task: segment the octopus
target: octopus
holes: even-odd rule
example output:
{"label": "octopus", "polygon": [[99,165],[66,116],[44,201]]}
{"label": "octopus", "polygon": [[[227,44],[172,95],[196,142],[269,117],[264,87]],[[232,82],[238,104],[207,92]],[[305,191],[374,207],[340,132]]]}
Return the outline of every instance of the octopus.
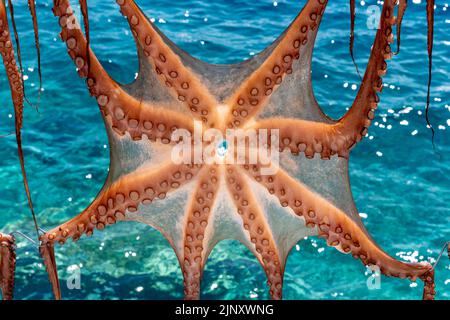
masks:
{"label": "octopus", "polygon": [[[68,0],[54,0],[53,12],[58,18],[63,40],[80,76],[85,79],[89,92],[96,100],[103,118],[110,146],[110,164],[107,179],[97,196],[85,210],[70,220],[46,232],[39,232],[39,250],[44,260],[55,298],[62,298],[53,247],[70,239],[74,241],[122,221],[136,221],[150,226],[161,232],[174,250],[182,270],[185,299],[199,299],[202,276],[207,259],[213,248],[223,239],[234,239],[243,243],[259,262],[264,270],[271,299],[282,299],[283,275],[288,254],[294,245],[306,236],[324,237],[328,245],[361,261],[364,265],[377,266],[383,275],[414,280],[420,279],[424,282],[423,299],[434,299],[434,267],[428,263],[407,263],[394,259],[380,247],[365,229],[353,200],[348,175],[349,154],[353,147],[366,136],[380,99],[378,95],[383,86],[381,77],[387,72],[387,62],[394,54],[390,45],[394,40],[393,29],[396,25],[399,48],[401,23],[406,7],[406,0],[386,0],[383,5],[379,25],[358,93],[348,111],[337,121],[323,113],[314,96],[311,83],[311,59],[316,37],[328,0],[309,0],[293,22],[277,40],[259,54],[239,64],[227,65],[212,65],[194,58],[171,42],[145,15],[133,0],[116,0],[121,12],[128,22],[135,40],[139,57],[139,73],[134,83],[122,85],[113,80],[104,69],[89,45],[89,27],[87,2],[79,0],[84,22],[84,34]],[[19,147],[23,102],[23,83],[14,56],[4,2],[0,0],[0,49],[11,86],[17,122],[17,134]],[[4,299],[12,298],[14,267],[14,237],[0,234],[1,252],[0,277]],[[256,147],[248,132],[266,133],[262,145],[271,149],[271,156],[252,158]],[[427,1],[428,33],[428,50],[431,64],[434,1]],[[355,2],[350,0],[351,22],[350,51],[353,59]],[[228,136],[230,132],[244,133],[243,156],[233,146],[238,136]],[[174,161],[174,150],[179,150],[180,144],[187,148],[187,161]],[[27,185],[22,153],[20,153],[25,185],[31,210],[33,208]],[[37,36],[36,14],[31,0],[30,5]],[[195,138],[186,144],[186,136]],[[398,18],[393,14],[398,4]]]}

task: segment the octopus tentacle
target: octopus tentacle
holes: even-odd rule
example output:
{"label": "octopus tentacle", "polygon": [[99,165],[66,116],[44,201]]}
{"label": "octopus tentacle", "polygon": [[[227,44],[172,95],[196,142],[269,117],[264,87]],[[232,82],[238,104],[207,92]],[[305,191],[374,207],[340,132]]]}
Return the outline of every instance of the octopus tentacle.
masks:
{"label": "octopus tentacle", "polygon": [[89,52],[90,46],[90,31],[89,20],[88,9],[87,0],[79,0],[80,8],[82,14],[86,38],[86,56],[87,60],[86,62],[88,75],[90,75],[90,50]]}
{"label": "octopus tentacle", "polygon": [[140,103],[136,99],[130,100],[128,104],[121,104],[122,98],[118,98],[107,102],[101,110],[104,116],[108,116],[107,121],[116,134],[122,136],[127,132],[133,140],[141,140],[145,134],[151,141],[160,141],[164,144],[175,142],[172,138],[172,134],[175,129],[184,129],[191,133],[194,131],[194,124],[191,118],[179,112],[168,110],[161,107],[151,105],[144,103]]}
{"label": "octopus tentacle", "polygon": [[227,101],[226,104],[231,106],[231,110],[226,121],[227,128],[239,127],[260,112],[265,105],[272,93],[278,88],[282,81],[284,76],[291,74],[294,60],[299,59],[301,46],[306,44],[308,40],[308,31],[316,33],[328,1],[326,0],[309,0],[286,32],[281,41],[265,61],[236,91]]}
{"label": "octopus tentacle", "polygon": [[[15,20],[14,7],[12,0],[8,0],[8,5],[10,13],[11,23],[14,35],[17,51],[17,59],[19,63],[19,71],[22,72],[23,70],[22,60],[21,55],[21,49],[19,37],[17,29]],[[23,87],[23,82],[22,85]]]}
{"label": "octopus tentacle", "polygon": [[360,72],[355,60],[354,55],[353,49],[354,47],[354,36],[355,18],[356,14],[355,13],[355,0],[350,0],[350,32],[349,49],[351,57],[352,60],[357,72],[358,76],[361,78]]}
{"label": "octopus tentacle", "polygon": [[354,101],[348,112],[339,120],[338,125],[343,129],[339,131],[347,136],[347,140],[351,141],[350,146],[359,141],[365,136],[373,118],[374,118],[374,113],[379,101],[377,93],[382,90],[382,83],[381,76],[386,73],[387,65],[386,60],[391,58],[392,54],[391,48],[389,44],[393,41],[392,27],[396,21],[393,15],[396,0],[385,0],[380,19],[380,27],[377,32],[367,67],[360,88]]}
{"label": "octopus tentacle", "polygon": [[21,132],[23,121],[24,96],[22,75],[17,65],[14,55],[14,51],[9,30],[5,5],[4,1],[0,1],[0,44],[1,42],[0,50],[9,83],[14,109],[15,115],[15,132],[18,149],[18,153],[23,181],[29,207],[31,211],[37,233],[38,228],[28,183],[22,146],[22,139]]}
{"label": "octopus tentacle", "polygon": [[405,12],[407,7],[407,0],[399,0],[398,8],[397,27],[397,51],[393,54],[397,55],[400,51],[401,33],[401,25],[403,18]]}
{"label": "octopus tentacle", "polygon": [[35,0],[28,0],[28,5],[32,18],[34,34],[36,51],[37,55],[38,72],[39,80],[39,96],[42,90],[42,79],[41,60],[40,47],[38,23],[36,9]]}
{"label": "octopus tentacle", "polygon": [[[134,140],[141,140],[143,135],[147,135],[150,140],[160,139],[164,143],[169,143],[171,140],[171,133],[174,128],[182,128],[192,132],[192,122],[190,118],[180,113],[168,110],[144,103],[139,101],[127,93],[114,81],[109,76],[103,68],[98,60],[92,50],[88,50],[87,42],[81,30],[70,6],[67,0],[55,1],[55,6],[53,10],[55,15],[60,17],[60,24],[62,28],[61,37],[66,43],[71,57],[79,69],[79,74],[83,77],[88,75],[86,63],[89,57],[89,76],[87,80],[87,84],[91,95],[95,97],[101,111],[104,116],[110,116],[108,122],[113,130],[119,135],[123,135],[128,132]],[[85,52],[91,52],[88,56]]]}
{"label": "octopus tentacle", "polygon": [[13,296],[14,284],[14,280],[16,260],[15,247],[15,240],[13,236],[0,233],[0,283],[2,294],[3,300],[12,300]]}
{"label": "octopus tentacle", "polygon": [[449,241],[444,244],[444,245],[434,263],[432,270],[422,276],[421,275],[421,279],[424,283],[423,300],[434,300],[435,294],[436,294],[435,289],[434,277],[435,273],[435,269],[443,255],[445,250],[446,250],[449,258],[450,258],[450,241]]}
{"label": "octopus tentacle", "polygon": [[280,262],[280,256],[272,234],[271,229],[263,212],[257,201],[253,195],[249,185],[245,180],[240,169],[230,165],[227,168],[226,178],[228,188],[238,212],[242,219],[244,229],[247,230],[250,240],[254,245],[258,255],[257,257],[264,269],[267,276],[270,294],[272,298],[277,300],[282,298],[283,268]]}
{"label": "octopus tentacle", "polygon": [[179,56],[166,44],[153,25],[142,12],[133,0],[116,0],[121,8],[121,12],[127,19],[133,34],[138,44],[151,62],[162,83],[167,86],[172,95],[181,103],[188,107],[193,115],[207,124],[212,124],[216,112],[215,107],[217,103],[214,97],[208,93],[208,91],[193,72],[184,66]]}
{"label": "octopus tentacle", "polygon": [[153,201],[160,199],[164,199],[168,193],[178,188],[182,185],[190,181],[200,170],[200,166],[188,165],[175,165],[172,163],[166,163],[153,170],[144,169],[121,177],[109,186],[105,187],[87,209],[74,218],[42,235],[40,238],[41,243],[40,252],[45,264],[53,290],[55,299],[60,299],[61,295],[54,252],[54,243],[64,244],[67,239],[71,238],[76,242],[84,233],[88,236],[92,235],[94,228],[101,230],[125,218],[126,212],[136,212],[140,204],[149,204]]}
{"label": "octopus tentacle", "polygon": [[430,122],[429,118],[430,96],[431,91],[432,71],[432,58],[433,44],[434,22],[434,0],[427,0],[426,10],[427,12],[427,40],[428,62],[428,77],[427,90],[426,109],[425,113],[427,125],[428,125],[432,133],[432,138],[433,146],[434,148],[434,138],[435,132],[433,127]]}
{"label": "octopus tentacle", "polygon": [[[75,16],[68,0],[54,0],[53,14],[59,18],[59,23],[62,30],[60,34],[61,38],[67,45],[70,57],[73,59],[78,69],[78,72],[81,77],[88,77],[87,66],[87,42],[84,36],[78,21]],[[103,89],[110,90],[119,89],[119,85],[112,80],[91,50],[89,48],[89,55],[92,59],[90,66],[91,68],[91,74],[96,75],[95,79],[87,78],[88,84],[93,80]]]}
{"label": "octopus tentacle", "polygon": [[[22,60],[21,48],[18,31],[17,30],[15,19],[14,8],[13,4],[11,0],[8,0],[8,4],[10,13],[11,23],[15,40],[16,47],[17,51],[17,59],[19,66],[19,72],[22,78],[23,67]],[[23,98],[26,102],[30,104],[30,103],[26,97],[25,90],[25,86],[23,81],[21,81],[22,88],[23,94]]]}
{"label": "octopus tentacle", "polygon": [[108,225],[116,224],[116,222],[124,219],[126,212],[136,212],[140,204],[147,205],[159,199],[164,199],[168,193],[175,190],[192,179],[200,170],[200,166],[192,165],[177,165],[170,162],[166,162],[157,168],[153,169],[144,168],[119,178],[110,185],[105,187],[87,209],[74,218],[63,224],[49,231],[40,238],[43,244],[57,242],[63,245],[69,237],[76,241],[84,234],[91,236],[95,227],[101,231]]}
{"label": "octopus tentacle", "polygon": [[184,250],[182,262],[182,267],[184,279],[185,295],[185,299],[190,300],[199,299],[200,293],[200,282],[202,277],[203,269],[207,259],[205,249],[206,238],[205,231],[209,222],[216,198],[219,172],[219,167],[216,165],[205,166],[199,174],[199,179],[196,188],[191,197],[186,214],[184,242]]}
{"label": "octopus tentacle", "polygon": [[424,282],[424,286],[422,299],[425,300],[434,300],[434,298],[436,293],[435,288],[434,275],[435,273],[433,268],[432,270],[431,270],[420,277],[423,282]]}
{"label": "octopus tentacle", "polygon": [[269,145],[274,130],[278,130],[280,147],[280,150],[289,149],[295,156],[303,152],[307,158],[313,158],[316,153],[320,154],[322,159],[327,159],[336,154],[340,157],[348,158],[349,154],[349,150],[348,146],[350,141],[346,140],[346,136],[340,134],[339,129],[336,125],[319,122],[295,119],[283,118],[267,118],[254,123],[251,128],[258,130],[267,128],[269,136]]}
{"label": "octopus tentacle", "polygon": [[[363,228],[344,212],[324,198],[317,194],[301,183],[291,177],[280,168],[274,175],[260,175],[259,166],[242,166],[250,176],[262,185],[273,195],[277,197],[283,207],[290,207],[295,215],[304,218],[306,226],[312,228],[317,228],[318,235],[327,239],[327,245],[336,247],[341,251],[352,254],[354,258],[358,258],[366,265],[377,265],[383,274],[403,278],[407,277],[413,280],[428,276],[432,268],[431,264],[406,263],[396,260],[383,251],[370,237]],[[426,291],[430,286],[426,281]]]}
{"label": "octopus tentacle", "polygon": [[[21,84],[23,93],[23,97],[22,99],[27,101],[28,103],[28,100],[26,100],[25,90],[25,86],[22,77],[23,67],[21,49],[20,41],[19,36],[16,25],[15,18],[14,10],[14,6],[11,0],[8,0],[8,4],[10,15],[11,24],[14,36],[15,43],[16,47],[16,50],[19,74],[21,79]],[[7,19],[6,16],[6,11],[5,14],[5,20]]]}
{"label": "octopus tentacle", "polygon": [[54,251],[54,247],[53,243],[43,243],[39,248],[39,252],[44,261],[44,264],[46,268],[52,288],[53,293],[56,300],[61,300],[61,292],[59,280],[56,263]]}

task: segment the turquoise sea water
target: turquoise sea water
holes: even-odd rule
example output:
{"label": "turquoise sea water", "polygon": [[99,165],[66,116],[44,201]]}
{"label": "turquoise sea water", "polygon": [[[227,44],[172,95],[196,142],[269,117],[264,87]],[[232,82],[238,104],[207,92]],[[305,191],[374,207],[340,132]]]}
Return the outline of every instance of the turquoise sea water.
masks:
{"label": "turquoise sea water", "polygon": [[[427,74],[425,0],[410,2],[403,24],[401,53],[389,63],[380,105],[369,136],[351,152],[350,173],[353,193],[364,223],[373,237],[389,254],[408,261],[434,259],[445,241],[450,239],[450,105],[449,59],[450,55],[450,10],[444,1],[437,1],[431,119],[436,131],[436,145],[441,157],[434,153],[424,117]],[[109,152],[104,127],[95,101],[89,97],[83,80],[79,79],[58,35],[59,26],[51,11],[52,0],[38,0],[44,87],[38,113],[32,107],[26,107],[23,137],[30,186],[40,225],[47,230],[74,216],[87,206],[102,186],[107,172]],[[63,295],[67,299],[182,299],[182,277],[175,255],[169,245],[157,231],[136,223],[120,223],[94,236],[56,248]],[[305,1],[294,0],[268,1],[204,0],[141,0],[137,3],[175,43],[196,57],[214,63],[230,63],[242,61],[268,46],[297,15]],[[288,258],[283,296],[288,299],[416,299],[421,297],[422,283],[415,286],[410,281],[382,277],[380,290],[368,290],[366,268],[359,262],[328,247],[322,239],[310,238],[300,242]],[[352,102],[360,83],[348,53],[349,14],[347,2],[330,1],[317,40],[313,60],[313,85],[318,102],[331,117],[339,117]],[[203,299],[268,299],[263,270],[244,246],[234,241],[224,241],[214,249],[207,264],[202,285]],[[131,82],[137,70],[137,56],[131,34],[114,1],[90,0],[91,36],[93,49],[109,73],[120,82]],[[6,232],[18,230],[33,236],[33,225],[27,208],[18,164],[14,136],[0,138],[0,230]],[[19,237],[16,288],[16,299],[50,299],[52,295],[45,271],[34,247]],[[25,1],[14,1],[22,48],[27,96],[34,104],[37,100],[38,77],[31,22]],[[367,27],[367,8],[376,1],[357,2],[356,58],[360,68],[364,69],[375,32]],[[6,79],[3,72],[0,77],[0,135],[12,133],[14,124]],[[437,299],[450,299],[450,261],[443,258],[436,271]],[[75,266],[81,267],[81,290],[69,290],[65,282]]]}

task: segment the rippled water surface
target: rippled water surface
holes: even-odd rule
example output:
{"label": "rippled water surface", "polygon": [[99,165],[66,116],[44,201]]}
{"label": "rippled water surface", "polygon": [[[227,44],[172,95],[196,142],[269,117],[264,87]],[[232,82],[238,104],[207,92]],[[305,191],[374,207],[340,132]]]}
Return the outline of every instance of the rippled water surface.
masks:
{"label": "rippled water surface", "polygon": [[[436,145],[440,156],[433,151],[424,116],[427,74],[425,3],[412,0],[404,19],[401,53],[390,62],[377,115],[368,137],[351,152],[350,171],[353,193],[364,223],[375,240],[390,254],[408,261],[434,260],[445,240],[450,240],[450,156],[450,92],[449,73],[450,41],[449,35],[450,11],[444,1],[437,1],[435,36],[434,72],[430,118],[436,130]],[[37,0],[37,7],[40,20],[44,88],[38,112],[28,106],[25,113],[24,146],[30,185],[40,224],[46,229],[56,226],[84,209],[98,192],[106,176],[109,159],[107,138],[96,102],[89,97],[83,80],[79,79],[58,35],[58,22],[51,12],[51,0]],[[175,255],[169,245],[157,231],[136,223],[121,223],[89,238],[56,248],[64,299],[182,299],[182,277]],[[196,57],[212,63],[231,63],[241,61],[265,48],[286,28],[303,6],[304,1],[180,0],[141,0],[137,3],[173,41]],[[328,247],[322,239],[311,238],[299,242],[289,256],[285,278],[284,297],[288,299],[415,299],[421,297],[422,283],[382,277],[380,290],[368,290],[366,268],[359,262]],[[348,53],[349,18],[348,5],[340,1],[330,1],[317,40],[313,60],[313,85],[319,103],[330,116],[338,118],[352,102],[359,86],[359,80]],[[224,241],[215,248],[207,264],[202,285],[203,299],[268,299],[263,270],[243,245],[233,241]],[[137,55],[130,31],[113,1],[89,0],[93,48],[109,73],[120,82],[131,82],[137,71]],[[0,138],[0,230],[7,232],[15,230],[34,234],[21,182],[14,136]],[[36,249],[20,238],[18,252],[16,299],[50,299],[51,290]],[[14,1],[22,48],[28,97],[34,104],[37,100],[38,81],[31,21],[25,1]],[[367,27],[367,8],[376,1],[357,2],[357,20],[355,54],[360,68],[364,69],[375,31]],[[0,135],[12,133],[14,123],[6,78],[1,74]],[[436,270],[437,299],[450,299],[450,262],[445,258]],[[81,266],[81,290],[67,290],[66,280],[75,266]]]}

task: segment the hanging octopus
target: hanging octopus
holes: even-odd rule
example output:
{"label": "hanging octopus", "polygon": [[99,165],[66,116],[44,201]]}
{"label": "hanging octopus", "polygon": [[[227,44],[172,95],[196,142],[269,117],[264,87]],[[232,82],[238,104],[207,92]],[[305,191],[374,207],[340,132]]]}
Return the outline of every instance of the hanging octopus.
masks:
{"label": "hanging octopus", "polygon": [[[364,228],[353,200],[348,179],[348,161],[350,151],[367,133],[379,101],[378,93],[382,90],[382,77],[387,71],[387,60],[392,57],[393,27],[397,28],[397,55],[400,47],[401,24],[406,7],[406,0],[398,1],[398,18],[393,15],[397,4],[395,0],[384,0],[379,26],[360,88],[350,109],[336,122],[325,115],[315,100],[311,84],[311,57],[316,37],[328,0],[309,0],[291,25],[271,46],[244,63],[224,66],[211,65],[193,58],[178,48],[161,33],[132,0],[117,0],[121,12],[127,19],[138,48],[140,71],[136,81],[130,85],[123,86],[114,81],[104,69],[90,47],[88,9],[86,0],[80,0],[85,35],[67,0],[54,0],[53,14],[58,17],[63,40],[80,76],[85,78],[90,94],[96,99],[103,117],[111,150],[110,168],[105,184],[93,202],[76,217],[39,236],[39,250],[44,260],[55,298],[61,298],[54,248],[54,244],[64,244],[70,237],[74,241],[123,220],[138,221],[159,230],[166,238],[177,255],[184,278],[185,299],[200,299],[200,285],[205,264],[214,246],[223,239],[238,239],[253,253],[265,271],[270,294],[273,299],[282,299],[283,275],[288,252],[302,237],[315,235],[325,238],[328,245],[361,260],[364,265],[378,266],[384,275],[424,281],[423,299],[434,299],[434,266],[428,263],[407,263],[396,260],[381,249]],[[217,141],[206,137],[212,132],[220,136],[229,130],[265,130],[268,134],[266,145],[281,150],[281,164],[273,160],[250,162],[247,156],[242,162],[218,161]],[[24,93],[20,71],[15,61],[4,1],[0,2],[0,47],[11,88],[16,116],[16,133],[23,176],[30,207],[34,216],[33,208],[27,184],[20,138]],[[191,145],[213,150],[211,158],[201,154],[202,162],[175,163],[170,156],[180,141],[179,129],[188,135],[200,133],[200,138]],[[13,238],[2,235],[1,275],[4,298],[11,298],[14,268]],[[431,78],[434,0],[427,2],[429,72]],[[350,0],[351,26],[349,50],[353,61],[355,2]],[[40,56],[36,14],[33,1],[29,1],[34,26],[37,52]],[[236,150],[227,150],[234,140],[219,141],[228,158],[235,160]],[[253,146],[246,143],[245,148],[251,153]],[[298,165],[288,166],[283,163],[294,163]],[[429,102],[429,81],[427,107]]]}

